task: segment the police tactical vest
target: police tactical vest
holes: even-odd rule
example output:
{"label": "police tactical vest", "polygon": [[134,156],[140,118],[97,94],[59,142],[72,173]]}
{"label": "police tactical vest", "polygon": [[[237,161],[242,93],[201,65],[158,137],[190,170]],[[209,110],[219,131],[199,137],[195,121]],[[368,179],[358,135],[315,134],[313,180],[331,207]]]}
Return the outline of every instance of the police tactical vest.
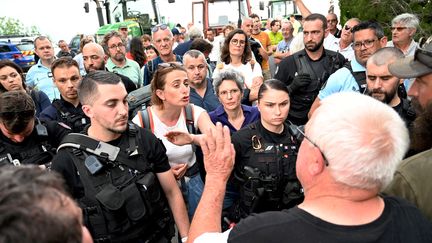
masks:
{"label": "police tactical vest", "polygon": [[325,67],[321,65],[319,72],[315,72],[310,63],[310,61],[305,50],[304,49],[293,54],[293,58],[295,62],[296,66],[297,74],[309,74],[311,78],[312,82],[308,86],[297,91],[295,95],[291,96],[291,106],[297,111],[301,111],[301,117],[306,117],[312,104],[317,96],[319,91],[325,84],[330,75],[336,71],[337,69],[341,68],[345,60],[340,60],[338,53],[328,50],[324,49],[323,58],[327,59],[328,66]]}
{"label": "police tactical vest", "polygon": [[85,126],[86,126],[91,123],[90,122],[89,118],[84,115],[84,113],[76,114],[71,114],[70,112],[66,111],[62,105],[60,100],[57,99],[53,101],[52,105],[56,108],[58,115],[58,122],[61,122],[65,124],[70,127],[73,132],[80,132],[84,130]]}
{"label": "police tactical vest", "polygon": [[78,200],[79,204],[83,211],[85,223],[96,242],[129,242],[140,239],[144,242],[154,242],[162,236],[169,238],[173,235],[173,223],[171,213],[166,199],[156,175],[153,171],[152,164],[143,163],[144,152],[138,145],[140,138],[140,134],[135,124],[129,124],[128,137],[129,149],[121,149],[112,145],[92,139],[82,134],[69,134],[62,142],[58,149],[68,148],[72,152],[71,156],[80,176],[86,196]]}
{"label": "police tactical vest", "polygon": [[274,143],[270,141],[265,141],[263,137],[259,134],[256,127],[256,123],[248,125],[250,133],[247,137],[251,137],[252,147],[253,151],[248,161],[244,163],[241,169],[235,171],[234,177],[241,182],[242,186],[240,190],[241,199],[235,213],[234,220],[246,217],[252,213],[257,213],[266,211],[279,210],[292,207],[301,202],[303,198],[303,194],[301,186],[296,175],[296,161],[299,143],[296,138],[288,132],[285,140],[281,143]]}
{"label": "police tactical vest", "polygon": [[37,143],[31,148],[26,147],[16,152],[16,148],[9,148],[8,145],[0,140],[0,167],[8,164],[16,166],[19,166],[23,164],[32,164],[41,165],[50,163],[55,153],[55,149],[48,143],[48,131],[46,127],[40,120],[36,118],[35,120],[36,124],[34,129],[36,129],[37,135],[36,139]]}

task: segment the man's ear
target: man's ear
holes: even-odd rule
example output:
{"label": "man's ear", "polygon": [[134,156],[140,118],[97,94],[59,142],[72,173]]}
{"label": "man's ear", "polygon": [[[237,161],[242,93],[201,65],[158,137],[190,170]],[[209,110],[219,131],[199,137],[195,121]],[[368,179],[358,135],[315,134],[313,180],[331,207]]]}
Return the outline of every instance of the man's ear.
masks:
{"label": "man's ear", "polygon": [[382,48],[385,47],[386,47],[388,40],[386,36],[383,37],[379,40]]}
{"label": "man's ear", "polygon": [[94,114],[93,113],[92,107],[89,105],[82,105],[82,109],[84,113],[87,117],[92,118]]}
{"label": "man's ear", "polygon": [[309,171],[313,176],[322,172],[326,166],[326,161],[324,158],[322,153],[318,147],[314,146],[312,149],[314,159],[314,163],[309,163],[308,169],[309,167]]}

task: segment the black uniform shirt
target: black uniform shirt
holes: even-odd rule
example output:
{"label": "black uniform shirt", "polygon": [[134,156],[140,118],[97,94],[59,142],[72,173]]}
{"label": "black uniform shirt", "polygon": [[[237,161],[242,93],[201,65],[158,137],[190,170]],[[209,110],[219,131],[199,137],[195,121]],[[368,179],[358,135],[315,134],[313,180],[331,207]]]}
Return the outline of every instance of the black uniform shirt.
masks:
{"label": "black uniform shirt", "polygon": [[35,127],[30,135],[31,136],[26,137],[23,142],[17,143],[12,141],[8,138],[0,131],[0,157],[4,158],[4,155],[8,153],[11,155],[12,159],[16,159],[25,164],[34,164],[32,158],[41,153],[42,150],[41,145],[43,144],[42,141],[47,141],[47,144],[51,146],[53,149],[57,148],[64,136],[71,132],[66,128],[60,125],[56,122],[51,121],[47,121],[42,123],[47,129],[48,135],[45,139],[38,135],[36,129],[37,121],[35,121]]}
{"label": "black uniform shirt", "polygon": [[[170,166],[166,154],[166,150],[162,142],[158,139],[150,132],[144,129],[137,127],[141,139],[137,145],[143,151],[144,155],[139,157],[143,163],[153,163],[153,172],[160,173],[170,170]],[[84,189],[71,156],[74,156],[69,148],[58,150],[57,155],[53,158],[52,170],[59,172],[63,176],[70,191],[73,197],[74,198],[78,199],[84,196]],[[108,143],[114,146],[118,146],[122,150],[129,148],[129,144],[128,131],[125,131],[119,138],[109,142]]]}
{"label": "black uniform shirt", "polygon": [[[286,125],[285,124],[284,129],[281,134],[274,133],[264,128],[260,120],[253,123],[256,127],[256,131],[252,131],[249,127],[250,125],[243,128],[232,135],[232,142],[235,148],[236,153],[235,164],[235,170],[242,170],[244,166],[248,163],[251,156],[254,151],[252,144],[252,135],[257,134],[263,138],[262,140],[269,143],[273,143],[277,144],[286,142],[287,138],[291,136]],[[261,144],[263,146],[265,145]]]}

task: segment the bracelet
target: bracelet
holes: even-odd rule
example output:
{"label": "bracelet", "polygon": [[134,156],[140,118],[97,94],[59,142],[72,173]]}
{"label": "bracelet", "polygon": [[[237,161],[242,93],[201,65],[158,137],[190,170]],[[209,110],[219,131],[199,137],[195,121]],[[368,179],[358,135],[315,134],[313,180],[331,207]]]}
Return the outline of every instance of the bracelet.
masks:
{"label": "bracelet", "polygon": [[186,237],[181,238],[181,242],[184,243],[186,243],[188,239],[187,235]]}

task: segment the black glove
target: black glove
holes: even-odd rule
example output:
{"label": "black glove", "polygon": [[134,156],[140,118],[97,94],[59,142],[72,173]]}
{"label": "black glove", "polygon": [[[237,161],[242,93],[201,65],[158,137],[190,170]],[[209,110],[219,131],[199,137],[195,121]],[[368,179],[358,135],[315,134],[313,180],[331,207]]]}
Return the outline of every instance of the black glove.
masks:
{"label": "black glove", "polygon": [[291,84],[287,87],[290,94],[297,91],[298,90],[309,85],[311,83],[311,79],[309,74],[300,74],[296,76],[295,76]]}

